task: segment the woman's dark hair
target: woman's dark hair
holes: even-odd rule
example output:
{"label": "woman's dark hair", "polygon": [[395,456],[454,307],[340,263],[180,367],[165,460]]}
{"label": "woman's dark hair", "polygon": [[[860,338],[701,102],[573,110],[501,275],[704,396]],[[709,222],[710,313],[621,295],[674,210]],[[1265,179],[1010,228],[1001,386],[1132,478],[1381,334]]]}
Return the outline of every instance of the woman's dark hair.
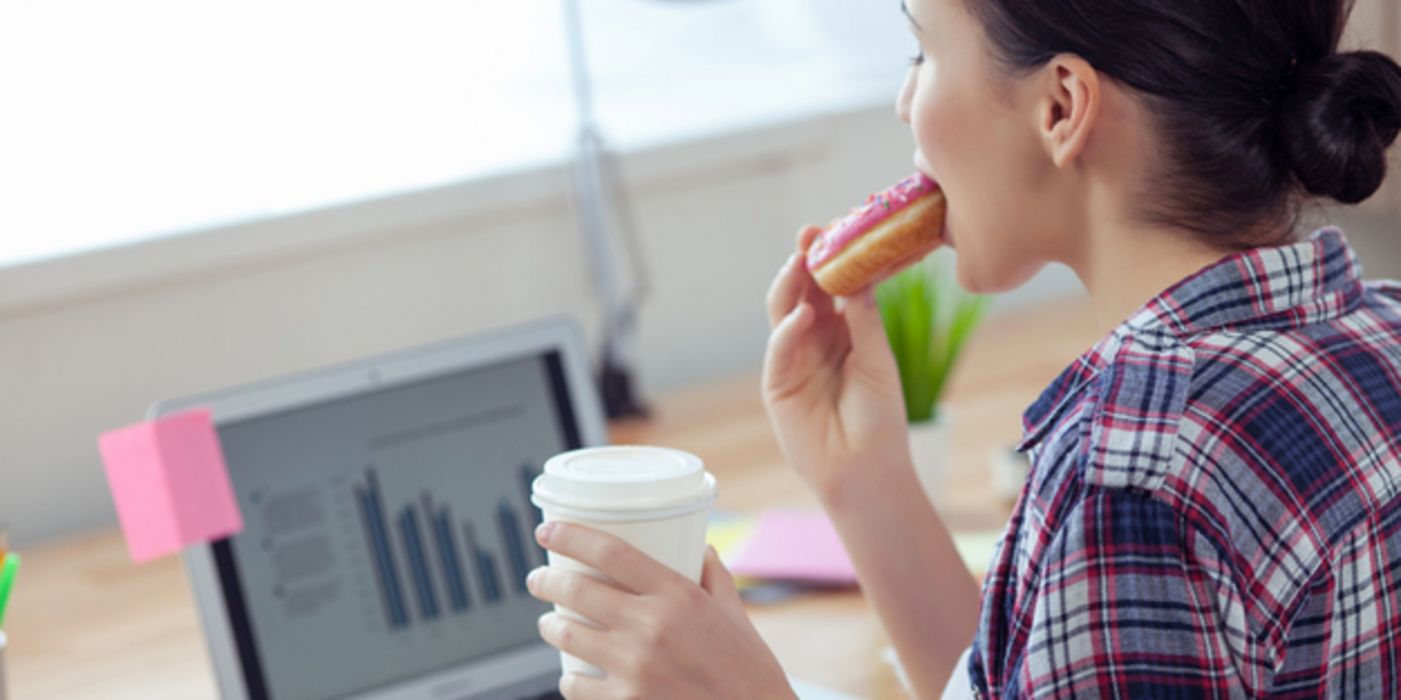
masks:
{"label": "woman's dark hair", "polygon": [[1220,243],[1254,245],[1266,242],[1241,238],[1266,230],[1292,232],[1305,192],[1353,205],[1375,194],[1386,175],[1386,152],[1401,130],[1401,65],[1376,51],[1337,52],[1353,0],[963,0],[989,36],[995,57],[1011,75],[1027,74],[1062,52],[1078,55],[1103,74],[1134,89],[1154,119],[1163,149],[1139,210],[1148,222],[1191,229]]}

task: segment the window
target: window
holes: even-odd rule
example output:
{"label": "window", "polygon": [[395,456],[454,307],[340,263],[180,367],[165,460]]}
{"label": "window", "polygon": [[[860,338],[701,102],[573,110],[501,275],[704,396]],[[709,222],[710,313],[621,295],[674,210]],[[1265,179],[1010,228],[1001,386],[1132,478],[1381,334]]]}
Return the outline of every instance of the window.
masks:
{"label": "window", "polygon": [[[0,0],[0,258],[2,266],[476,177],[568,157],[576,128],[559,0],[247,0],[217,3],[198,0]],[[894,3],[880,10],[848,0],[722,0],[707,3],[652,0],[581,0],[600,126],[613,145],[630,147],[827,108],[842,99],[893,99],[909,44]]]}

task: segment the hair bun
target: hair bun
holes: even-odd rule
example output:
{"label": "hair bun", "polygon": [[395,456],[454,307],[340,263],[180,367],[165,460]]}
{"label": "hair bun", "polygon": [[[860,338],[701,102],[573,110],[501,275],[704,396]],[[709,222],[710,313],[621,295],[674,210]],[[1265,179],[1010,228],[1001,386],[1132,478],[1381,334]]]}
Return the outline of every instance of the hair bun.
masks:
{"label": "hair bun", "polygon": [[1277,121],[1283,154],[1301,185],[1312,194],[1326,196],[1346,204],[1360,203],[1376,192],[1387,175],[1387,151],[1401,130],[1401,66],[1384,54],[1372,50],[1332,54],[1311,65],[1302,65],[1280,106]]}

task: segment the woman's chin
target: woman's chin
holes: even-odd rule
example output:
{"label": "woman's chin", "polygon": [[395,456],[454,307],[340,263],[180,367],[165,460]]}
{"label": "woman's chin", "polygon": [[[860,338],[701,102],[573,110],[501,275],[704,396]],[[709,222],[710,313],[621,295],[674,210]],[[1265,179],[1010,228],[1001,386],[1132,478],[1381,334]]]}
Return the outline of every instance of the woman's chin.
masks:
{"label": "woman's chin", "polygon": [[983,260],[981,266],[976,254],[965,251],[956,256],[956,276],[960,287],[970,293],[989,295],[1005,293],[1019,288],[1030,280],[1045,266],[1044,262],[1030,261]]}
{"label": "woman's chin", "polygon": [[960,257],[956,265],[956,277],[959,287],[964,291],[970,293],[979,294],[983,293],[972,273],[967,267]]}
{"label": "woman's chin", "polygon": [[990,294],[999,292],[1004,290],[995,288],[994,280],[989,280],[987,274],[981,274],[974,263],[973,256],[965,252],[954,256],[956,277],[959,287],[966,292],[976,294]]}

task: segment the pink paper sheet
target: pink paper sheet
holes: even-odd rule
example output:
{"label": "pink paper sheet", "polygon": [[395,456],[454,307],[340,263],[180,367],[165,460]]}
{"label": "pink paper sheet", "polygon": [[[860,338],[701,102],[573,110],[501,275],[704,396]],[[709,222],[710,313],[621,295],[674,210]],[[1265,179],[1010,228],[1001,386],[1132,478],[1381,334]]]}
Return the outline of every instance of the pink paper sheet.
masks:
{"label": "pink paper sheet", "polygon": [[822,511],[798,510],[772,510],[761,514],[747,543],[736,555],[730,567],[732,573],[750,577],[799,581],[834,585],[855,584],[857,580],[855,570],[831,522]]}

